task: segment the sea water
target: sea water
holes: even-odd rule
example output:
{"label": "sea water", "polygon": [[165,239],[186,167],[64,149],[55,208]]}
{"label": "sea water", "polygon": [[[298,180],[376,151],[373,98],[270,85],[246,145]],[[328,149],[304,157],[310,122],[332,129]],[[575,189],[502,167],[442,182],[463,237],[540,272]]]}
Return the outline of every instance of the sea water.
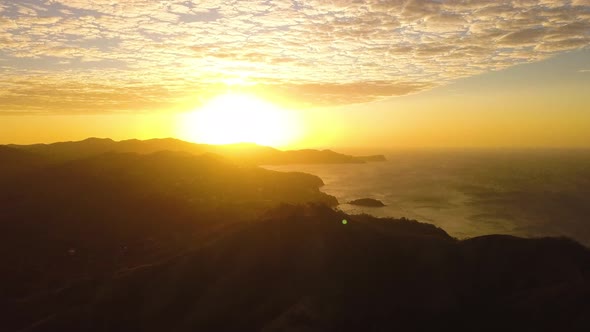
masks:
{"label": "sea water", "polygon": [[[590,246],[590,150],[465,150],[409,151],[387,153],[388,161],[359,164],[336,164],[264,166],[265,168],[280,171],[297,171],[318,175],[325,183],[321,190],[336,197],[340,201],[339,209],[352,214],[365,213],[380,217],[405,217],[437,225],[456,238],[465,238],[489,234],[508,234],[527,237],[568,236]],[[354,206],[346,203],[357,198],[374,198],[382,201],[387,206],[378,208]]]}

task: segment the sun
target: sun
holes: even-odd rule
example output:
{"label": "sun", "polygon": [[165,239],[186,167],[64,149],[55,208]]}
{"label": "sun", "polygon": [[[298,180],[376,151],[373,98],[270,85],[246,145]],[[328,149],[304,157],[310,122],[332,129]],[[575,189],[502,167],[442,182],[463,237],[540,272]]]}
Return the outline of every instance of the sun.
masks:
{"label": "sun", "polygon": [[285,146],[292,142],[299,134],[299,122],[294,112],[282,109],[253,95],[230,92],[216,97],[197,110],[183,114],[179,120],[178,137],[193,142],[211,144],[250,143],[278,147]]}

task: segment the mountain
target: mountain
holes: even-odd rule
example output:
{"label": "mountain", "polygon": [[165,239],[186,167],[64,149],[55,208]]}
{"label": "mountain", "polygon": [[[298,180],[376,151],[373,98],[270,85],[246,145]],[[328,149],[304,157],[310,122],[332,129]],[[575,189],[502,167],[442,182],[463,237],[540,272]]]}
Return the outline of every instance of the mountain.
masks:
{"label": "mountain", "polygon": [[197,144],[170,138],[162,139],[138,140],[134,139],[116,142],[110,139],[90,138],[82,141],[45,144],[21,145],[9,145],[8,147],[38,154],[55,161],[66,161],[100,154],[108,152],[130,152],[144,154],[167,150],[197,154],[212,153],[220,155],[237,162],[254,165],[259,165],[304,163],[361,163],[377,161],[385,161],[385,157],[381,155],[373,156],[362,156],[358,157],[342,154],[329,150],[295,150],[283,151],[268,147],[247,143],[220,145]]}
{"label": "mountain", "polygon": [[[443,330],[466,331],[530,330],[539,331],[585,331],[590,315],[590,255],[588,249],[570,240],[556,238],[524,239],[507,236],[488,236],[459,241],[434,226],[404,219],[380,219],[368,216],[350,216],[322,206],[287,206],[270,211],[264,216],[173,257],[143,265],[124,269],[115,274],[78,280],[57,291],[28,298],[13,308],[21,313],[37,313],[36,323],[27,331],[287,331],[386,331],[398,329],[409,331]],[[344,217],[349,222],[345,225],[340,222]]]}
{"label": "mountain", "polygon": [[0,174],[0,258],[3,262],[0,268],[3,281],[0,285],[0,299],[14,299],[61,287],[83,276],[111,273],[123,267],[146,264],[182,249],[242,222],[255,219],[268,209],[283,203],[302,204],[312,202],[335,206],[337,202],[335,198],[319,191],[323,183],[317,176],[300,173],[282,173],[249,166],[239,166],[216,155],[208,154],[197,156],[186,153],[165,151],[145,155],[130,153],[110,153],[56,164],[38,165],[35,157],[29,165],[23,161],[30,155],[8,150],[15,157],[12,164],[20,163],[27,171]]}
{"label": "mountain", "polygon": [[24,172],[31,170],[46,164],[47,161],[44,157],[31,152],[0,145],[0,176],[10,174]]}
{"label": "mountain", "polygon": [[94,153],[65,161],[35,152],[0,146],[0,159],[8,171],[0,173],[0,304],[0,325],[3,331],[333,331],[447,330],[464,331],[532,330],[539,331],[586,331],[590,323],[590,249],[566,238],[525,239],[496,234],[459,241],[433,225],[405,219],[377,218],[366,215],[349,215],[333,209],[337,199],[321,192],[322,179],[304,173],[281,173],[239,163],[209,152],[198,155],[189,152],[97,153],[106,142],[96,141]]}

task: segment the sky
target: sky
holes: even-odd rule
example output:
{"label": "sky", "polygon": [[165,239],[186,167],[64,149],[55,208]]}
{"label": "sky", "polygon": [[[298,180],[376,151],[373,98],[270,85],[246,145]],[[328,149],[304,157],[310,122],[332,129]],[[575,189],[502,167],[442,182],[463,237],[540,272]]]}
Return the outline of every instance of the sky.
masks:
{"label": "sky", "polygon": [[179,115],[202,108],[211,99],[230,90],[249,94],[297,114],[303,130],[288,146],[297,147],[590,147],[590,0],[520,0],[516,1],[450,0],[219,1],[5,0],[0,1],[0,143],[28,143],[80,139],[91,136],[121,139],[178,136]]}

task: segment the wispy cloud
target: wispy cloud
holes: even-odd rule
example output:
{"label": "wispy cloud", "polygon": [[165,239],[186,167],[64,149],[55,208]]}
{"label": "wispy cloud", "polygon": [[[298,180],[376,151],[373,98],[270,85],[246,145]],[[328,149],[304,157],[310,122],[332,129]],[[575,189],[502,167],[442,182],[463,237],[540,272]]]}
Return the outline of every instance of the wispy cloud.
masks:
{"label": "wispy cloud", "polygon": [[147,0],[122,1],[100,0],[27,0],[0,4],[0,59],[4,60],[0,72],[0,109],[14,111],[95,111],[147,110],[173,107],[193,96],[216,94],[228,78],[243,77],[259,85],[250,87],[284,100],[309,105],[341,104],[362,102],[420,91],[462,77],[543,59],[559,52],[585,47],[590,44],[590,2],[586,0],[522,0],[514,1],[454,0],[448,1],[418,0],[250,1],[173,1],[159,2]]}

